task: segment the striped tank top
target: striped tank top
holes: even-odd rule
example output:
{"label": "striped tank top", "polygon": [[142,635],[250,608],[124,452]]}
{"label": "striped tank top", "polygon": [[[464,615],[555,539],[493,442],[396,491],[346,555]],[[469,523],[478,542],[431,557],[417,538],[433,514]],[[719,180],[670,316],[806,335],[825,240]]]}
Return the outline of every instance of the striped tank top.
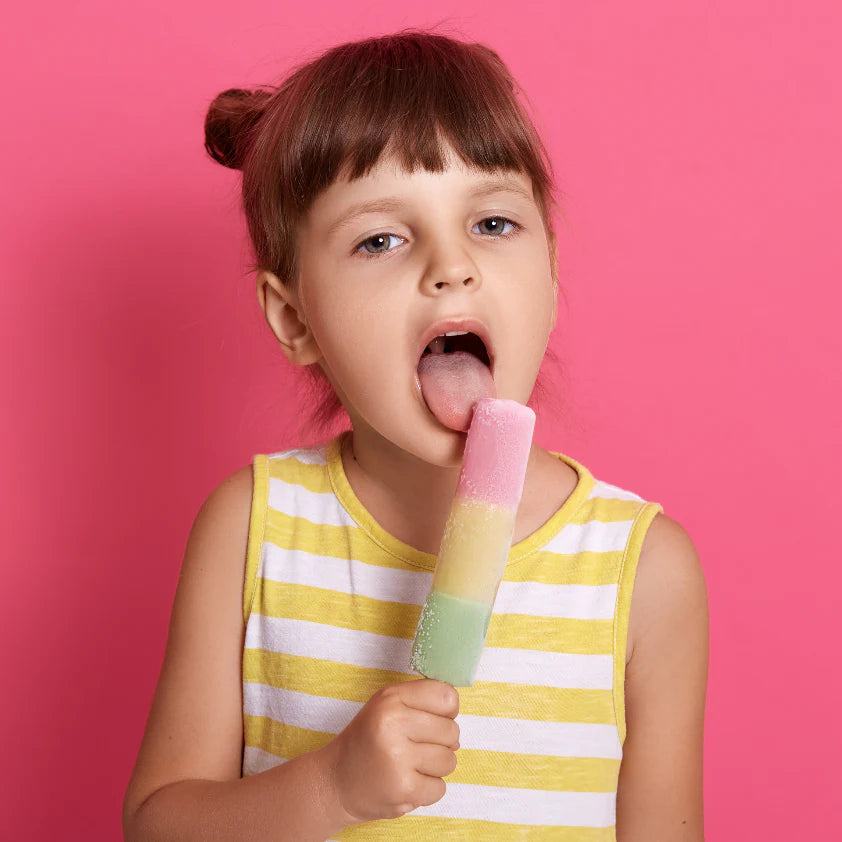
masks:
{"label": "striped tank top", "polygon": [[[614,842],[617,781],[625,736],[624,687],[627,627],[635,571],[645,532],[661,505],[595,479],[586,467],[564,454],[552,452],[579,474],[574,491],[550,520],[511,549],[488,628],[486,643],[473,686],[460,688],[460,750],[443,799],[398,818],[361,823],[334,835],[333,840],[553,840],[557,842]],[[431,583],[436,557],[419,551],[386,532],[356,498],[344,472],[340,453],[341,437],[317,447],[253,456],[254,486],[244,584],[243,722],[244,732],[243,776],[257,773],[326,744],[347,725],[374,692],[385,685],[421,678],[408,667],[411,645],[422,606]]]}

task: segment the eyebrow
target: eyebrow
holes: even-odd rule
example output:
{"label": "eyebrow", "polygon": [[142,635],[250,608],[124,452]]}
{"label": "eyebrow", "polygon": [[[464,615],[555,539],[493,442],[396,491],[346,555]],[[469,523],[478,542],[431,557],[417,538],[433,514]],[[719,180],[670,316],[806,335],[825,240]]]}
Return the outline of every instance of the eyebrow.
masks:
{"label": "eyebrow", "polygon": [[[331,237],[359,217],[369,213],[388,212],[399,210],[405,205],[405,200],[395,196],[390,196],[368,201],[357,203],[349,207],[343,215],[328,228],[327,236]],[[533,202],[533,195],[521,185],[506,178],[495,177],[486,179],[481,182],[467,194],[471,198],[479,198],[492,194],[502,192],[510,192],[529,202]]]}

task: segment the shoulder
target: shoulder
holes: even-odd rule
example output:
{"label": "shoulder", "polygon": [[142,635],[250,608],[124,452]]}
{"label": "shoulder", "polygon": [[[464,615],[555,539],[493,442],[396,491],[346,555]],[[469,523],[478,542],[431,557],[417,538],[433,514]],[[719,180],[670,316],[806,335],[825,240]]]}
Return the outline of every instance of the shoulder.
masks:
{"label": "shoulder", "polygon": [[247,533],[253,490],[253,466],[248,464],[230,473],[219,482],[206,497],[196,517],[196,521],[213,522],[224,521],[227,526],[238,524],[241,532],[245,519],[245,529]]}
{"label": "shoulder", "polygon": [[253,490],[253,466],[249,464],[238,469],[227,475],[211,490],[202,503],[191,527],[182,573],[193,567],[199,566],[209,572],[216,571],[220,576],[234,580],[242,575],[246,557]]}
{"label": "shoulder", "polygon": [[658,636],[692,631],[689,626],[707,624],[707,590],[702,564],[694,543],[685,528],[677,521],[662,513],[657,513],[647,530],[640,553],[631,600],[628,635],[627,662],[631,661],[640,643],[644,638],[651,641]]}

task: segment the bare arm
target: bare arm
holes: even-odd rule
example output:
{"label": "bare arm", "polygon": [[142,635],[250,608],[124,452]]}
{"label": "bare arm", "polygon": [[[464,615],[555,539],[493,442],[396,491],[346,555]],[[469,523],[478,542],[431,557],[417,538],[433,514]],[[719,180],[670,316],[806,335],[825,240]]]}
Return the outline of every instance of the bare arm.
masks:
{"label": "bare arm", "polygon": [[245,839],[257,842],[322,842],[353,822],[345,813],[335,796],[328,745],[318,751],[310,752],[259,774],[229,781],[187,780],[169,784],[158,791],[128,819],[124,818],[124,838],[129,842],[170,842],[174,840],[194,840],[204,842],[238,842]]}
{"label": "bare arm", "polygon": [[618,784],[616,829],[618,842],[703,842],[703,731],[708,662],[708,623],[707,594],[703,571],[692,540],[678,522],[658,513],[647,532],[638,567],[631,605],[629,640],[632,648],[626,668],[625,693],[627,732]]}
{"label": "bare arm", "polygon": [[252,469],[249,465],[228,477],[212,492],[199,511],[189,537],[172,610],[166,651],[137,761],[126,792],[123,807],[123,832],[127,842],[165,840],[324,840],[345,825],[344,815],[330,789],[330,752],[321,749],[258,775],[240,778],[243,745],[241,663],[244,634],[242,610],[243,581],[252,490]]}

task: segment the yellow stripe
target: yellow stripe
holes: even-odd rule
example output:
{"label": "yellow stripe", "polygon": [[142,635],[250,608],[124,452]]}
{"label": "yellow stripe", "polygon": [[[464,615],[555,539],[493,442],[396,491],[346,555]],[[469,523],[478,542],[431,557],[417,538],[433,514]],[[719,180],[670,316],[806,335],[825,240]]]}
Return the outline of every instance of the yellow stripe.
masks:
{"label": "yellow stripe", "polygon": [[313,523],[301,517],[293,517],[270,507],[268,514],[266,534],[265,539],[282,549],[293,549],[303,552],[343,559],[353,558],[373,566],[402,570],[413,569],[420,569],[403,561],[374,544],[359,527],[351,527]]}
{"label": "yellow stripe", "polygon": [[534,616],[521,614],[498,614],[491,617],[485,645],[494,647],[527,649],[561,653],[584,654],[612,654],[612,620],[591,620]]}
{"label": "yellow stripe", "polygon": [[269,683],[268,679],[273,678],[272,686],[310,695],[327,697],[364,704],[375,692],[385,686],[420,678],[416,675],[363,667],[313,658],[246,648],[243,652],[243,678],[244,682]]}
{"label": "yellow stripe", "polygon": [[407,639],[413,639],[421,610],[421,606],[389,601],[377,600],[357,594],[351,595],[331,590],[304,585],[279,582],[262,579],[263,599],[262,611],[266,615],[326,624],[330,627],[336,627]]}
{"label": "yellow stripe", "polygon": [[620,744],[624,744],[626,732],[624,693],[628,624],[634,580],[640,553],[646,532],[654,518],[664,508],[658,503],[639,504],[639,510],[633,524],[620,574],[614,637],[614,683],[615,704]]}
{"label": "yellow stripe", "polygon": [[542,721],[602,724],[615,724],[614,713],[610,690],[541,687],[541,686],[478,681],[470,688],[459,688],[461,714]]}
{"label": "yellow stripe", "polygon": [[620,764],[620,759],[566,757],[508,753],[463,749],[457,751],[457,767],[452,774],[446,777],[446,782],[491,786],[556,791],[583,792],[615,792]]}
{"label": "yellow stripe", "polygon": [[312,492],[319,493],[331,493],[332,491],[329,479],[325,465],[300,462],[290,455],[289,457],[276,457],[268,460],[269,476],[274,479],[301,486]]}
{"label": "yellow stripe", "polygon": [[267,459],[265,455],[254,455],[253,460],[253,489],[244,577],[243,600],[244,624],[247,624],[253,603],[262,544],[264,539],[265,533],[268,492]]}
{"label": "yellow stripe", "polygon": [[586,500],[582,506],[575,513],[568,523],[581,524],[591,521],[609,522],[628,521],[633,520],[641,503],[640,501],[615,498],[594,497]]}
{"label": "yellow stripe", "polygon": [[612,585],[617,583],[618,572],[622,557],[622,551],[598,552],[580,552],[573,554],[556,553],[547,551],[540,551],[515,564],[507,565],[504,575],[504,581],[517,582],[534,582],[553,585]]}
{"label": "yellow stripe", "polygon": [[341,842],[393,842],[398,839],[411,840],[481,840],[485,842],[514,842],[519,839],[531,842],[616,842],[614,826],[606,828],[568,827],[541,825],[517,825],[474,820],[409,815],[398,818],[367,822],[350,827],[330,837]]}
{"label": "yellow stripe", "polygon": [[[608,690],[576,689],[477,681],[472,687],[459,688],[460,714],[553,722],[571,722],[614,725],[615,721],[612,693]],[[300,693],[344,700],[364,704],[379,689],[387,685],[420,679],[417,675],[357,666],[330,661],[246,648],[243,653],[243,681],[263,683]]]}
{"label": "yellow stripe", "polygon": [[280,758],[290,759],[304,753],[319,749],[332,740],[335,735],[277,722],[268,717],[244,714],[244,746],[259,748]]}
{"label": "yellow stripe", "polygon": [[[383,600],[305,585],[278,582],[261,578],[262,596],[261,612],[268,616],[302,620],[376,634],[406,639],[414,638],[422,606]],[[494,614],[490,619],[486,641],[488,647],[521,648],[548,652],[590,654],[612,654],[612,621],[546,617],[518,614]]]}

